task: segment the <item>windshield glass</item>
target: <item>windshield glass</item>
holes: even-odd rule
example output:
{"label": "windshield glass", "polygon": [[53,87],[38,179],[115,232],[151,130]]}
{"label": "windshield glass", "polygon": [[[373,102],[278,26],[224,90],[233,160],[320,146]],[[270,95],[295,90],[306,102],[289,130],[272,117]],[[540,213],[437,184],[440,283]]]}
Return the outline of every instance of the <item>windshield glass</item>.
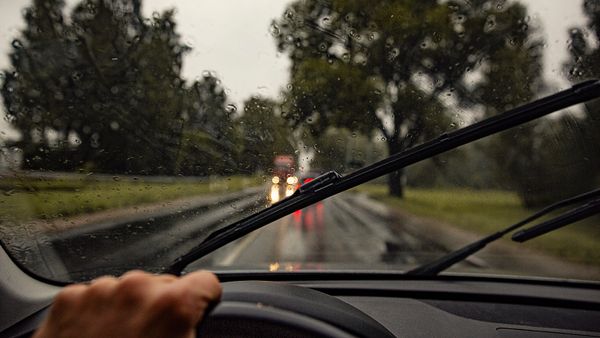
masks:
{"label": "windshield glass", "polygon": [[[600,5],[595,1],[549,1],[297,0],[293,1],[19,0],[0,4],[0,88],[2,97],[0,128],[0,243],[16,262],[35,275],[56,281],[80,281],[137,268],[158,273],[216,230],[281,201],[323,173],[334,170],[343,175],[433,138],[600,75]],[[216,251],[187,267],[193,269],[264,271],[408,271],[518,221],[549,204],[600,187],[600,104],[593,100],[439,155],[299,210]],[[448,270],[457,273],[600,280],[600,218],[592,217],[519,245],[505,237]]]}

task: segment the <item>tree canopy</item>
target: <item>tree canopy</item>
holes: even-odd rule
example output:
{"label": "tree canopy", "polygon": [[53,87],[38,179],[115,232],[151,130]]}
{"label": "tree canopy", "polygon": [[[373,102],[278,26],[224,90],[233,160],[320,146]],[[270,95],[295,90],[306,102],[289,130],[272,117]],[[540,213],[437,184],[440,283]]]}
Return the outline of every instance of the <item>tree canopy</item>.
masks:
{"label": "tree canopy", "polygon": [[[317,134],[324,131],[323,125],[334,125],[367,132],[375,130],[385,138],[389,153],[396,153],[412,146],[426,138],[452,128],[453,115],[448,114],[448,107],[470,106],[499,99],[485,87],[493,84],[495,73],[507,71],[514,62],[536,64],[539,59],[527,56],[540,42],[534,39],[525,7],[515,2],[508,3],[497,1],[398,1],[390,0],[374,2],[363,0],[309,0],[293,2],[273,24],[278,48],[289,55],[292,62],[291,87],[288,94],[289,112],[286,116],[298,125],[303,121],[311,125],[310,132]],[[390,176],[390,193],[401,196],[400,172]],[[511,95],[503,106],[513,104],[528,98]],[[477,74],[483,79],[475,83],[465,79],[472,74]]]}
{"label": "tree canopy", "polygon": [[[63,1],[35,0],[23,15],[27,25],[19,38],[13,41],[10,57],[12,68],[4,72],[5,80],[2,89],[8,120],[20,132],[20,140],[12,144],[23,151],[24,169],[68,170],[83,169],[105,172],[143,174],[171,174],[178,170],[190,173],[194,170],[181,167],[182,141],[194,130],[200,130],[208,137],[221,141],[232,127],[226,105],[227,99],[219,80],[212,75],[203,76],[188,86],[181,74],[183,56],[191,49],[181,42],[172,9],[145,19],[141,14],[141,1],[97,0],[85,0],[75,6],[69,21],[65,18]],[[195,162],[193,158],[185,163]]]}
{"label": "tree canopy", "polygon": [[251,97],[244,102],[244,108],[243,115],[236,121],[241,132],[244,156],[241,156],[239,165],[247,172],[251,172],[260,171],[267,172],[272,169],[275,156],[280,155],[295,155],[296,141],[291,129],[287,126],[286,122],[281,116],[281,111],[279,105],[276,101],[260,97]]}

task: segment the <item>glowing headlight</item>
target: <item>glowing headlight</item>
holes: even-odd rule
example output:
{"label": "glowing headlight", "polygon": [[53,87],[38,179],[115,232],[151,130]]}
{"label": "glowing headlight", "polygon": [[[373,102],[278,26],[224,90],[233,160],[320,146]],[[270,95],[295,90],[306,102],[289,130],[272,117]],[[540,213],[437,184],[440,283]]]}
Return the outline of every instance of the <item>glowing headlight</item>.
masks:
{"label": "glowing headlight", "polygon": [[288,185],[289,184],[292,185],[298,183],[298,178],[294,176],[289,176],[291,177],[288,177],[286,181]]}
{"label": "glowing headlight", "polygon": [[294,187],[292,186],[294,185],[287,185],[285,192],[285,196],[288,197],[292,195],[295,191]]}
{"label": "glowing headlight", "polygon": [[278,176],[274,176],[272,179],[272,183],[274,184],[278,184],[280,180],[280,178]]}
{"label": "glowing headlight", "polygon": [[272,203],[275,203],[279,201],[280,197],[279,191],[279,187],[275,185],[271,187],[270,195],[270,199]]}

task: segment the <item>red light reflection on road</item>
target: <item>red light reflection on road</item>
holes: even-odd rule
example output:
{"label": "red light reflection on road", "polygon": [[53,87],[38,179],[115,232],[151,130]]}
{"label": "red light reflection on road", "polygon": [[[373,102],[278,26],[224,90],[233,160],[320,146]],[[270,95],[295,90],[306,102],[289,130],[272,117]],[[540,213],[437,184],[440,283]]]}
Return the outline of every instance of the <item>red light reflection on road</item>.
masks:
{"label": "red light reflection on road", "polygon": [[297,226],[300,224],[302,216],[302,210],[298,210],[293,213],[294,224]]}
{"label": "red light reflection on road", "polygon": [[324,228],[324,207],[323,202],[318,202],[313,205],[300,210],[295,211],[292,215],[293,223],[296,229],[301,230],[308,231],[312,231],[316,229],[320,231]]}
{"label": "red light reflection on road", "polygon": [[312,208],[308,210],[307,211],[305,214],[304,224],[307,231],[312,231],[314,228],[314,208]]}
{"label": "red light reflection on road", "polygon": [[323,222],[323,208],[324,210],[323,204],[322,202],[318,202],[316,205],[316,211],[317,223],[319,227],[323,227],[324,223]]}

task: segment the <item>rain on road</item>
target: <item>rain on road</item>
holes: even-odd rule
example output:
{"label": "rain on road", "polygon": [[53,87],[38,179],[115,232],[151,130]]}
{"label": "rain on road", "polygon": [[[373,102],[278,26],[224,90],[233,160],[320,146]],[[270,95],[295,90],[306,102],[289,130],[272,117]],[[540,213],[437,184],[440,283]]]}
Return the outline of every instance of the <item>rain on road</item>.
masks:
{"label": "rain on road", "polygon": [[[330,268],[341,269],[353,267],[376,269],[392,265],[399,267],[418,264],[442,253],[442,248],[417,238],[404,230],[390,218],[384,207],[360,194],[348,192],[333,197],[298,211],[260,229],[222,248],[193,264],[191,268],[222,268],[226,269],[247,268],[265,270],[325,269]],[[153,271],[159,271],[179,256],[198,244],[200,239],[224,224],[232,221],[232,214],[239,219],[255,210],[258,204],[264,204],[269,192],[261,191],[224,203],[218,208],[202,208],[110,226],[91,226],[60,234],[46,240],[45,255],[53,267],[55,276],[85,279],[91,268],[95,274],[118,274],[135,267]]]}

